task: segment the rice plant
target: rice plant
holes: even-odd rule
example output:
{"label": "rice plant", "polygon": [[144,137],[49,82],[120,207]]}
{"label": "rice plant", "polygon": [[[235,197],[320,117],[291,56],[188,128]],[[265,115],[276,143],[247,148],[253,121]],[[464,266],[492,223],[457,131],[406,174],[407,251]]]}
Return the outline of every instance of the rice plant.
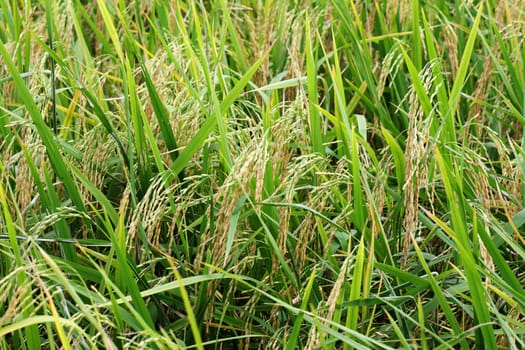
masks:
{"label": "rice plant", "polygon": [[349,0],[275,1],[271,0],[89,1],[76,0],[0,1],[0,349],[440,349],[525,349],[525,24],[524,0],[437,1]]}

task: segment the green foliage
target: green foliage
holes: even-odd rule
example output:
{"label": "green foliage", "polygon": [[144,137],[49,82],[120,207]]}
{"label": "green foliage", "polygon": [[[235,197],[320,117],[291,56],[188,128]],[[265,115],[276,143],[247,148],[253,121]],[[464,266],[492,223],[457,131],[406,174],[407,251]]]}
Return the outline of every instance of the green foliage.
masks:
{"label": "green foliage", "polygon": [[522,233],[525,222],[525,49],[525,13],[519,0],[456,1],[322,0],[302,1],[121,1],[0,1],[0,349],[31,349],[151,348],[156,349],[386,349],[525,348],[525,241]]}

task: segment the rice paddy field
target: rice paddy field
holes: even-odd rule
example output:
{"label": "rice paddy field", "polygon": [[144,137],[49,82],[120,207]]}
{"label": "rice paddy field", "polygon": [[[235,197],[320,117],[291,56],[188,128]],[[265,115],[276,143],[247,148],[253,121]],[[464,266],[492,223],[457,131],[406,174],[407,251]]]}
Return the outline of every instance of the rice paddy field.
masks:
{"label": "rice paddy field", "polygon": [[0,0],[0,349],[521,349],[525,348],[525,0],[210,0],[95,0]]}

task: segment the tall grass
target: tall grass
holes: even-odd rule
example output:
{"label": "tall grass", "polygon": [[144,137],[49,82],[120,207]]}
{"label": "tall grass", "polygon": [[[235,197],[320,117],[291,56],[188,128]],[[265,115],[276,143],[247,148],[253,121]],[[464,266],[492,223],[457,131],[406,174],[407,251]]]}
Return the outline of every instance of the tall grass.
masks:
{"label": "tall grass", "polygon": [[450,1],[331,0],[291,1],[115,1],[45,0],[32,2],[0,1],[0,294],[0,348],[45,349],[109,348],[198,349],[383,349],[402,348],[443,349],[500,348],[519,349],[525,347],[524,203],[525,149],[525,5],[522,0]]}

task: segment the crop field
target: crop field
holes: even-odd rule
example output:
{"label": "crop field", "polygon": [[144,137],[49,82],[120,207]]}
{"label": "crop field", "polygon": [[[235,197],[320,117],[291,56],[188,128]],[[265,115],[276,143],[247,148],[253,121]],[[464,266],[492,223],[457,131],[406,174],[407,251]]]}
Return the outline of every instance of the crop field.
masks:
{"label": "crop field", "polygon": [[0,0],[0,349],[286,349],[525,349],[525,0],[34,0]]}

